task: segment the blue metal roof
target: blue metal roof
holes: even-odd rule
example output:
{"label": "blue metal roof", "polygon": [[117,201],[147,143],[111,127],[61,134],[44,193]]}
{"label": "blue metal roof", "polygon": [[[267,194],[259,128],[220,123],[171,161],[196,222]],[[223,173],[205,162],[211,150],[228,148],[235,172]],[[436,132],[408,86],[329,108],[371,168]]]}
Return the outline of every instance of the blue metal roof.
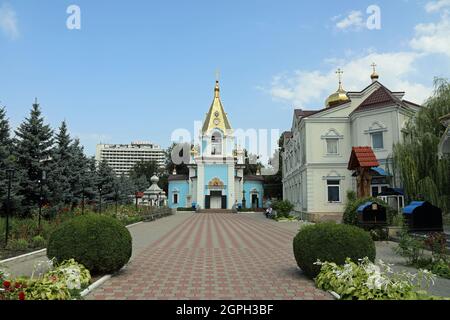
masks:
{"label": "blue metal roof", "polygon": [[413,201],[407,206],[403,209],[403,213],[406,214],[412,214],[415,209],[421,206],[426,202],[422,201]]}
{"label": "blue metal roof", "polygon": [[365,208],[367,208],[367,207],[372,205],[374,203],[372,202],[366,202],[366,203],[360,206],[357,210],[358,213],[362,214]]}
{"label": "blue metal roof", "polygon": [[370,169],[376,172],[381,176],[389,176],[384,169],[383,169],[379,167],[373,167]]}

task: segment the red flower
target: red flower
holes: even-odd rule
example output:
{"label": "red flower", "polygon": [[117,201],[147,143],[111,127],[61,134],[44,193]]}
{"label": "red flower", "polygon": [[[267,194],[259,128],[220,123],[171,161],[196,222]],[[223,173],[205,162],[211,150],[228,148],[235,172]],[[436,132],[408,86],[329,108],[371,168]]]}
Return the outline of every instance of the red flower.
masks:
{"label": "red flower", "polygon": [[3,284],[3,285],[7,290],[11,285],[12,284],[8,281],[4,281]]}
{"label": "red flower", "polygon": [[24,292],[20,292],[18,295],[19,300],[23,300],[21,301],[25,300],[25,293]]}
{"label": "red flower", "polygon": [[20,283],[16,282],[15,284],[15,288],[17,289],[21,287],[22,285]]}

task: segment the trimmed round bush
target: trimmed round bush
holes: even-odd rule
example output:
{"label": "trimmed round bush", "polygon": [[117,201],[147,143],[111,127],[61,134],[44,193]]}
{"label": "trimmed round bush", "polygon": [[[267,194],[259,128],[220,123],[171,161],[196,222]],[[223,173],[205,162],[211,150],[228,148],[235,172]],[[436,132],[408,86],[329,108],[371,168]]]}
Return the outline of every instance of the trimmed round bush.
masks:
{"label": "trimmed round bush", "polygon": [[93,274],[104,274],[113,273],[121,269],[130,259],[132,252],[132,240],[131,235],[127,228],[114,218],[92,214],[74,218],[60,225],[50,236],[47,249],[47,254],[49,258],[56,258],[57,262],[60,262],[72,259],[83,265]]}
{"label": "trimmed round bush", "polygon": [[374,262],[376,254],[375,245],[369,233],[360,228],[353,226],[327,222],[303,227],[294,239],[293,246],[295,258],[298,265],[308,277],[313,278],[319,274],[321,267],[314,264],[319,260],[323,262],[333,262],[339,265],[343,265],[346,259],[350,258],[355,262],[362,258],[367,257]]}

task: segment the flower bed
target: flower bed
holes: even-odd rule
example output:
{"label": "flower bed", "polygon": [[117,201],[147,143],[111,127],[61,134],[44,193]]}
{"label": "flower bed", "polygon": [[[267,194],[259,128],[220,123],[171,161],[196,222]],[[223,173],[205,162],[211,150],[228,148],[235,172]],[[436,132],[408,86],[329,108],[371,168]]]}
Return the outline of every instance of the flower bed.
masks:
{"label": "flower bed", "polygon": [[[46,248],[50,234],[61,224],[78,216],[82,215],[81,208],[76,208],[71,211],[65,208],[52,215],[47,212],[51,208],[44,208],[43,217],[41,220],[41,227],[39,230],[38,221],[38,216],[36,215],[28,219],[20,219],[14,218],[10,219],[10,230],[8,244],[7,248],[4,245],[5,219],[0,217],[0,233],[3,237],[0,237],[0,260],[6,259]],[[104,208],[102,215],[113,217],[119,221],[125,226],[143,221],[146,214],[152,210],[150,207],[138,207],[137,211],[135,206],[127,205],[120,205],[117,209],[117,214],[115,206],[109,206]],[[93,213],[93,208],[87,205],[85,209],[85,214]]]}
{"label": "flower bed", "polygon": [[324,262],[317,262],[316,264],[321,266],[321,271],[315,280],[318,288],[332,292],[335,297],[342,300],[428,300],[445,299],[438,297],[429,295],[427,292],[420,289],[424,284],[428,287],[433,284],[435,278],[433,274],[426,270],[419,270],[418,274],[412,274],[405,272],[399,273],[395,273],[390,269],[391,265],[385,264],[381,261],[379,263],[381,267],[374,264],[367,258],[355,263],[348,259],[344,265],[340,266],[334,263]]}
{"label": "flower bed", "polygon": [[[394,251],[401,256],[407,259],[407,264],[417,268],[426,269],[441,277],[450,279],[450,258],[447,253],[446,240],[446,235],[442,233],[430,233],[424,240],[410,235],[405,230],[401,235],[398,247]],[[432,254],[430,255],[425,254],[425,250],[429,250]]]}
{"label": "flower bed", "polygon": [[6,272],[0,270],[0,300],[64,300],[79,299],[82,291],[89,286],[91,280],[91,276],[88,270],[82,265],[72,259],[64,262],[54,267],[52,261],[49,261],[50,271],[36,278],[33,275],[29,278],[22,278],[10,279]]}

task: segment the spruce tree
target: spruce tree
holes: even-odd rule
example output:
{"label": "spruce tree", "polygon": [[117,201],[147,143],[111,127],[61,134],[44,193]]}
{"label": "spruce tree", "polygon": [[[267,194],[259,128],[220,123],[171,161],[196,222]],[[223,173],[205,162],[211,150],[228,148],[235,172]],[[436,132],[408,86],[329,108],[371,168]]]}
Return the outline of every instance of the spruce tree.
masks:
{"label": "spruce tree", "polygon": [[10,197],[11,214],[15,214],[15,211],[20,210],[20,202],[21,198],[17,195],[18,189],[18,181],[20,181],[20,173],[16,169],[16,164],[14,155],[12,154],[13,146],[12,140],[10,137],[10,128],[8,119],[6,117],[6,112],[5,108],[0,108],[0,215],[6,215],[8,188],[9,181],[7,171],[13,169],[14,173],[11,182],[11,199]]}
{"label": "spruce tree", "polygon": [[[27,216],[31,215],[33,209],[39,205],[40,197],[40,186],[39,181],[42,180],[44,171],[48,173],[49,165],[49,161],[51,160],[53,140],[53,133],[50,127],[44,123],[39,105],[36,100],[32,107],[29,118],[26,118],[24,122],[15,130],[16,135],[14,153],[17,163],[17,167],[21,177],[19,189],[19,193],[22,197],[22,216]],[[45,185],[44,192],[48,191]]]}
{"label": "spruce tree", "polygon": [[[89,199],[93,199],[93,180],[92,175],[90,172],[90,163],[89,159],[85,156],[83,146],[80,145],[80,141],[76,138],[70,146],[71,161],[69,166],[71,174],[69,176],[69,180],[71,191],[72,197],[71,202],[73,207],[81,204],[83,197],[83,191],[84,193],[85,202]],[[95,168],[95,161],[94,163],[94,170]],[[95,176],[95,169],[94,174]]]}
{"label": "spruce tree", "polygon": [[103,160],[99,165],[97,170],[96,189],[97,187],[98,198],[100,194],[100,189],[101,187],[102,203],[110,203],[115,199],[116,176],[112,168]]}
{"label": "spruce tree", "polygon": [[73,194],[70,181],[73,173],[74,173],[71,167],[73,163],[72,161],[73,157],[71,146],[71,139],[68,133],[66,122],[63,121],[55,138],[55,146],[52,153],[52,160],[50,164],[50,171],[48,177],[48,184],[51,189],[51,197],[50,195],[51,202],[55,205],[68,205],[72,203],[73,199]]}
{"label": "spruce tree", "polygon": [[6,117],[6,112],[4,108],[0,108],[0,213],[4,215],[4,207],[7,195],[8,181],[7,170],[12,168],[11,149],[10,128],[8,120]]}

